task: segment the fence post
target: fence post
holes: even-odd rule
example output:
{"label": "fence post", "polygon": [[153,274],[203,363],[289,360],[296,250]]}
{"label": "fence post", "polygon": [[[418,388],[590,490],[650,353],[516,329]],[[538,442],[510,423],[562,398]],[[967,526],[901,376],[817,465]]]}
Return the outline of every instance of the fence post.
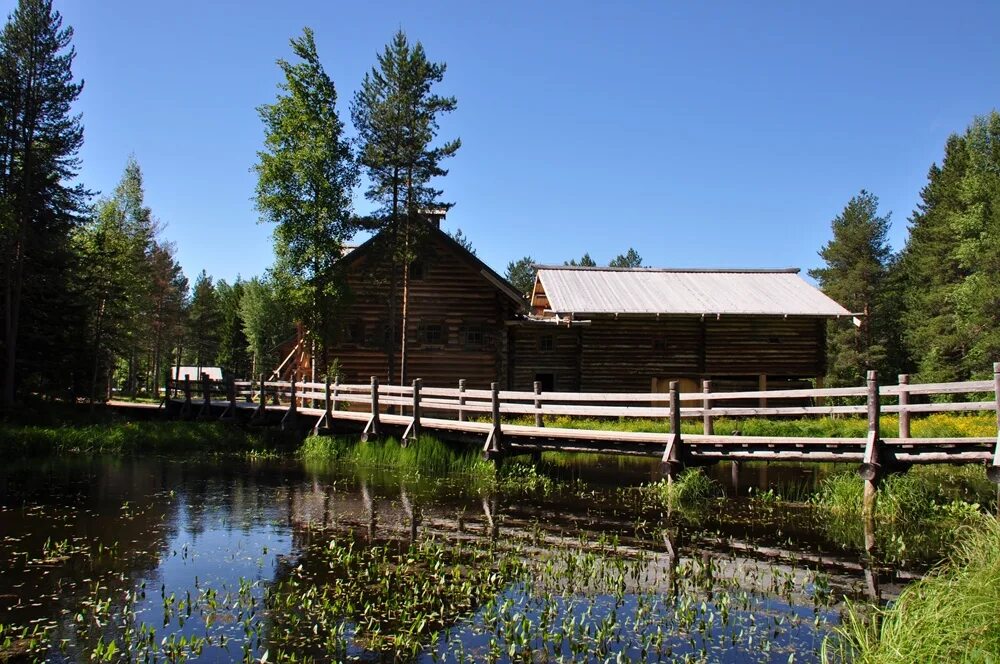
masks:
{"label": "fence post", "polygon": [[261,372],[259,386],[260,391],[259,396],[259,404],[253,415],[254,419],[263,417],[266,412],[266,391],[265,386],[266,378],[266,374],[262,373]]}
{"label": "fence post", "polygon": [[465,413],[463,407],[465,404],[465,398],[464,393],[466,389],[466,379],[460,379],[458,388],[459,392],[458,402],[459,406],[458,413],[458,421],[465,421]]}
{"label": "fence post", "polygon": [[991,466],[987,470],[988,477],[994,482],[1000,484],[1000,362],[993,364],[994,372],[994,392],[996,415],[998,430],[997,441]]}
{"label": "fence post", "polygon": [[184,390],[184,403],[181,409],[181,417],[185,418],[190,416],[192,408],[192,395],[189,374],[185,374],[183,392]]}
{"label": "fence post", "polygon": [[497,459],[501,457],[503,450],[503,444],[499,392],[499,387],[497,382],[491,382],[491,389],[492,415],[492,428],[488,436],[483,450],[484,456],[488,459]]}
{"label": "fence post", "polygon": [[[865,482],[863,512],[866,522],[873,518],[878,484],[882,462],[881,456],[880,421],[880,397],[876,371],[870,369],[867,374],[867,394],[868,432],[863,462],[858,473]],[[866,541],[866,548],[871,548]]]}
{"label": "fence post", "polygon": [[[706,435],[714,435],[714,426],[711,412],[711,401],[706,395],[703,399],[703,433]],[[706,379],[702,381],[703,390],[703,394],[707,395],[711,393],[712,385],[711,380]]]}
{"label": "fence post", "polygon": [[541,394],[541,381],[534,381],[533,385],[535,397],[534,401],[535,415],[535,426],[540,428],[544,426],[543,418],[541,410],[541,400],[539,395]]}
{"label": "fence post", "polygon": [[332,401],[328,411],[336,411],[338,407],[339,381],[339,374],[334,380],[332,396]]}
{"label": "fence post", "polygon": [[379,391],[379,384],[377,376],[371,376],[371,415],[368,423],[362,433],[361,440],[366,441],[373,437],[381,437],[381,426],[379,416],[379,405],[378,401]]}
{"label": "fence post", "polygon": [[669,386],[670,424],[671,433],[661,460],[662,467],[669,481],[673,481],[679,473],[681,466],[681,456],[680,452],[681,440],[681,419],[679,381],[670,381]]}
{"label": "fence post", "polygon": [[898,402],[900,408],[899,415],[899,438],[910,438],[910,413],[907,407],[909,403],[909,394],[908,390],[909,384],[909,374],[900,374],[898,377],[898,385],[900,389],[899,393]]}
{"label": "fence post", "polygon": [[421,415],[420,410],[420,390],[422,382],[421,378],[415,378],[412,383],[412,424],[411,439],[415,440],[420,437],[421,432],[420,419]]}
{"label": "fence post", "polygon": [[324,397],[324,411],[313,428],[314,435],[319,435],[323,429],[332,430],[331,385],[329,375],[325,376]]}
{"label": "fence post", "polygon": [[219,418],[221,420],[236,419],[237,413],[235,379],[231,375],[226,384],[227,390],[227,394],[229,405]]}
{"label": "fence post", "polygon": [[280,427],[284,430],[294,428],[297,422],[297,408],[296,385],[296,378],[293,372],[290,378],[290,403],[288,409],[282,419]]}
{"label": "fence post", "polygon": [[207,373],[208,372],[203,372],[201,378],[202,385],[203,403],[201,411],[202,416],[209,417],[211,413],[211,380]]}

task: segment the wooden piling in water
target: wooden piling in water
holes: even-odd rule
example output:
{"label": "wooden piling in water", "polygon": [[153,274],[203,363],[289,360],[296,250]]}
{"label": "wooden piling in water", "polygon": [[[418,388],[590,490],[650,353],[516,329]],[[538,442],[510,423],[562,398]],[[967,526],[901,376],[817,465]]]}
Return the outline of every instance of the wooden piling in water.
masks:
{"label": "wooden piling in water", "polygon": [[669,385],[670,421],[670,428],[671,436],[661,458],[661,464],[669,482],[675,480],[681,469],[681,456],[680,452],[681,442],[681,420],[679,381],[671,381]]}
{"label": "wooden piling in water", "polygon": [[876,505],[878,484],[880,480],[882,467],[882,441],[880,437],[880,397],[876,370],[870,370],[867,374],[867,392],[868,434],[863,462],[859,470],[859,474],[864,481],[864,488],[862,516],[865,527],[866,550],[873,551],[875,545],[874,528],[874,517]]}

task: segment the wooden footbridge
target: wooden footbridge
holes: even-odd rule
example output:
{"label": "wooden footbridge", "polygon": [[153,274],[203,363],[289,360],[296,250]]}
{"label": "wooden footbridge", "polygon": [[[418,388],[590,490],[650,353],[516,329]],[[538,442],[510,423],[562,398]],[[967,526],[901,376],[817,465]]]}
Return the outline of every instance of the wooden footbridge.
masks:
{"label": "wooden footbridge", "polygon": [[[678,382],[671,383],[669,393],[586,393],[542,392],[537,382],[533,392],[500,390],[495,382],[490,390],[466,389],[464,380],[457,388],[425,387],[419,378],[409,386],[381,385],[374,376],[369,384],[312,383],[291,381],[203,380],[167,383],[167,409],[172,416],[247,420],[330,434],[359,434],[364,438],[395,435],[405,444],[425,432],[441,439],[478,443],[488,458],[552,451],[590,452],[660,458],[669,477],[685,466],[730,461],[849,462],[859,464],[861,477],[873,484],[884,471],[902,470],[916,463],[985,464],[991,479],[1000,483],[1000,436],[919,438],[910,436],[910,416],[947,412],[994,412],[1000,423],[1000,363],[994,365],[994,380],[911,385],[904,374],[896,385],[880,386],[875,372],[869,372],[866,386],[855,387],[714,393],[710,381],[704,381],[701,393],[680,393]],[[713,426],[715,418],[771,418],[824,416],[867,415],[867,435],[857,438],[716,435]],[[545,427],[545,417],[602,418],[609,429]],[[667,433],[612,430],[615,421],[663,419]],[[899,414],[898,436],[883,438],[880,434],[881,417],[886,412]],[[702,420],[702,434],[681,433],[683,419]]]}

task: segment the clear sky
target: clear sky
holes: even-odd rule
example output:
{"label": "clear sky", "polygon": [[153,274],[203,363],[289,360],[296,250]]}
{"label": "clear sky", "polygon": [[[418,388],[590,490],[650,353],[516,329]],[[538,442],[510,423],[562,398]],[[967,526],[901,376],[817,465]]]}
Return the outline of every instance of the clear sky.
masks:
{"label": "clear sky", "polygon": [[[538,262],[558,263],[589,251],[600,264],[634,245],[649,266],[816,267],[816,252],[829,237],[829,222],[859,189],[870,189],[893,216],[892,243],[899,248],[930,164],[940,158],[947,135],[964,130],[973,117],[1000,105],[1000,2],[607,2],[410,2],[56,0],[56,6],[76,32],[76,74],[87,82],[78,106],[86,127],[82,180],[93,190],[111,192],[131,152],[144,170],[147,199],[190,278],[203,269],[223,279],[261,274],[272,262],[270,226],[260,225],[251,200],[256,179],[251,171],[264,134],[255,107],[274,100],[279,74],[274,59],[291,56],[287,41],[308,25],[315,30],[320,57],[338,87],[342,116],[349,125],[348,101],[397,27],[423,43],[431,59],[449,64],[441,92],[457,96],[459,109],[442,124],[442,138],[461,137],[463,146],[441,184],[454,207],[445,226],[462,228],[484,260],[502,273],[507,261],[530,253]],[[15,2],[0,0],[5,15]],[[368,209],[359,193],[358,211]]]}

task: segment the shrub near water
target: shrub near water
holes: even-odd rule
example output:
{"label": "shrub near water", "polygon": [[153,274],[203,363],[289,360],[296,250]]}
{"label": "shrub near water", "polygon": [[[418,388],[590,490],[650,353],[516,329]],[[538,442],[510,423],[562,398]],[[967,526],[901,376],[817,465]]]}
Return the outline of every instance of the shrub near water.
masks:
{"label": "shrub near water", "polygon": [[662,479],[657,482],[641,487],[640,491],[643,496],[656,501],[666,507],[689,507],[701,505],[712,499],[722,495],[721,486],[714,480],[710,478],[699,468],[689,468],[680,473],[676,479],[671,481],[666,478]]}
{"label": "shrub near water", "polygon": [[847,612],[843,626],[838,630],[837,641],[825,649],[824,660],[880,664],[923,662],[994,662],[1000,652],[1000,526],[994,518],[981,515],[975,525],[963,531],[961,540],[949,560],[937,571],[903,590],[899,598],[891,607],[876,612],[873,620],[865,620],[854,607]]}

